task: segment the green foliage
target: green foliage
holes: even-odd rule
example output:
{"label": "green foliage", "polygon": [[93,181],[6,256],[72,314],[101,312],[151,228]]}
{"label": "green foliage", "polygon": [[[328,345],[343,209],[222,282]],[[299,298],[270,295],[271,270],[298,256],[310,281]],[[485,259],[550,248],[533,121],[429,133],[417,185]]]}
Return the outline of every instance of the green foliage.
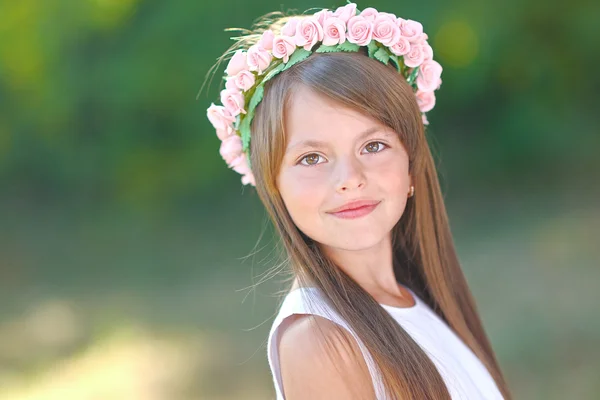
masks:
{"label": "green foliage", "polygon": [[266,73],[262,81],[263,84],[270,80],[271,79],[279,73],[285,68],[285,63],[281,63],[276,65]]}
{"label": "green foliage", "polygon": [[[0,72],[0,194],[7,197],[18,190],[38,195],[72,198],[73,193],[87,193],[86,202],[99,200],[164,206],[205,192],[219,181],[239,185],[238,177],[226,168],[218,152],[219,141],[204,114],[209,104],[217,100],[224,64],[216,68],[214,78],[196,99],[206,73],[230,43],[226,27],[249,28],[256,17],[280,7],[267,1],[240,3],[232,14],[230,3],[183,2],[179,3],[139,0],[100,2],[58,0],[51,2],[8,1],[0,3]],[[509,0],[505,7],[453,8],[442,2],[410,4],[401,9],[392,1],[382,1],[376,8],[422,21],[434,51],[434,57],[443,67],[443,85],[437,96],[436,108],[427,115],[431,123],[428,129],[441,148],[448,177],[459,176],[467,187],[481,187],[474,183],[501,181],[510,186],[522,179],[523,170],[535,183],[547,176],[571,178],[596,169],[599,161],[591,149],[599,148],[596,79],[588,73],[589,66],[600,62],[594,46],[597,6],[590,3],[568,3],[539,14],[539,7],[518,7],[517,1]],[[403,61],[372,41],[368,47],[370,56],[404,71]],[[245,134],[262,94],[263,86],[249,95],[249,113],[235,122]],[[281,62],[268,71],[265,82],[311,54],[299,48],[286,64]],[[337,51],[359,52],[359,46],[347,41],[335,47]],[[587,165],[576,174],[567,172],[558,165]],[[557,36],[551,40],[544,27],[550,26]],[[418,70],[406,79],[414,87]],[[302,1],[294,7],[302,9],[313,5]],[[328,47],[319,46],[314,52],[331,51]],[[577,140],[563,132],[577,132]],[[590,77],[573,81],[573,76]],[[565,60],[579,60],[566,66]],[[559,46],[563,41],[574,46]]]}
{"label": "green foliage", "polygon": [[312,54],[312,52],[304,49],[305,48],[297,48],[291,56],[283,69],[284,71],[290,68],[296,64],[306,59],[306,58]]}
{"label": "green foliage", "polygon": [[399,61],[398,56],[397,56],[394,54],[389,54],[389,61],[391,61],[397,69],[399,73],[400,72],[402,71],[400,62]]}
{"label": "green foliage", "polygon": [[252,113],[253,114],[255,109],[262,99],[264,94],[264,83],[262,83],[256,87],[253,95],[250,100],[248,107],[248,113]]}
{"label": "green foliage", "polygon": [[239,127],[239,129],[241,136],[243,148],[244,152],[248,149],[251,137],[250,126],[252,121],[253,115],[248,115],[244,118],[243,118],[241,123]]}
{"label": "green foliage", "polygon": [[374,58],[383,63],[387,65],[389,61],[390,57],[390,55],[386,49],[386,48],[381,47],[373,54],[373,58]]}
{"label": "green foliage", "polygon": [[256,88],[248,104],[247,114],[243,117],[239,126],[244,151],[248,150],[251,137],[251,131],[250,127],[254,116],[255,109],[263,98],[264,90],[264,84],[278,74],[290,68],[308,57],[312,52],[299,47],[290,57],[287,63],[281,63],[277,65],[268,72],[265,75],[261,82]]}
{"label": "green foliage", "polygon": [[[258,105],[262,99],[264,94],[264,85],[267,80],[272,78],[277,73],[283,70],[284,66],[282,63],[272,70],[272,74],[264,79],[254,90],[249,102],[248,101],[247,113],[242,119],[239,129],[241,136],[244,151],[248,150],[251,137],[251,133],[250,126],[253,119],[255,110]],[[277,71],[274,74],[273,71]]]}
{"label": "green foliage", "polygon": [[322,45],[314,52],[318,53],[335,52],[339,51],[338,49],[338,45],[329,46],[325,45]]}
{"label": "green foliage", "polygon": [[368,56],[372,58],[374,58],[374,55],[375,53],[379,48],[376,41],[375,40],[371,40],[371,42],[369,42],[367,46],[368,52]]}
{"label": "green foliage", "polygon": [[409,84],[409,85],[413,86],[415,82],[419,72],[419,68],[414,68],[407,79],[407,81]]}
{"label": "green foliage", "polygon": [[336,46],[339,51],[350,52],[358,52],[360,48],[360,46],[356,44],[346,41],[342,43]]}

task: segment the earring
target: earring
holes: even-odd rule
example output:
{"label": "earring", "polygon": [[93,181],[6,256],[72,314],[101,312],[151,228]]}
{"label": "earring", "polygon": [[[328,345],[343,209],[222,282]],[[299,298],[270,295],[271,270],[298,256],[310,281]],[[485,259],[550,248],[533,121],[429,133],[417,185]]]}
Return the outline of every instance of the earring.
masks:
{"label": "earring", "polygon": [[409,197],[413,197],[415,191],[414,186],[411,186],[410,189],[408,198]]}

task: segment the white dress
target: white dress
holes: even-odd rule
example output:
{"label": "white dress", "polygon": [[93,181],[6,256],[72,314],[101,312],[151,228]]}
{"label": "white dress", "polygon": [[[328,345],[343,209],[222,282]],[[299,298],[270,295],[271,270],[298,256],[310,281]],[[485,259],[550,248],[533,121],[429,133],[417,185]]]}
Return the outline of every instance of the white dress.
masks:
{"label": "white dress", "polygon": [[[465,399],[472,400],[494,400],[503,398],[488,370],[464,343],[430,307],[411,290],[407,288],[415,299],[415,305],[407,308],[401,308],[380,304],[411,336],[430,357],[440,373],[448,389],[453,400]],[[293,314],[314,314],[328,319],[348,330],[357,341],[370,372],[376,395],[378,400],[386,400],[381,378],[375,363],[361,341],[349,327],[345,321],[327,305],[317,288],[298,288],[287,294],[273,323],[269,334],[267,348],[268,360],[273,379],[277,400],[284,400],[278,352],[279,328],[285,318]],[[303,291],[310,291],[316,298],[314,307],[307,303],[302,296]]]}

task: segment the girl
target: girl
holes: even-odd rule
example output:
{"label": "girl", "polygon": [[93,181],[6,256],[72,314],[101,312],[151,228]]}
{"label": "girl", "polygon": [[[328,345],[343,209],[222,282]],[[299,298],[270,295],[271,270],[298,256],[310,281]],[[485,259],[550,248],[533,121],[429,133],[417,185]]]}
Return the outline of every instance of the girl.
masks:
{"label": "girl", "polygon": [[267,353],[277,399],[511,399],[510,393],[478,315],[476,306],[458,261],[432,156],[425,135],[426,113],[436,104],[433,92],[441,86],[441,66],[435,61],[421,24],[370,8],[360,11],[351,3],[334,11],[322,10],[315,14],[284,17],[273,13],[242,37],[226,56],[234,52],[226,70],[226,85],[221,94],[222,105],[211,105],[207,114],[222,141],[220,151],[228,166],[242,175],[242,183],[254,185],[281,238],[294,279],[269,333]]}

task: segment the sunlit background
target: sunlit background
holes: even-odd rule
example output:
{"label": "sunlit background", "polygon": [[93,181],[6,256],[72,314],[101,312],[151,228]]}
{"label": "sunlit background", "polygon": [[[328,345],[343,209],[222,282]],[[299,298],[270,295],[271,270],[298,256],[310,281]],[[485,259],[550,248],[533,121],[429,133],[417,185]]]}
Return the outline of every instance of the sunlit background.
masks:
{"label": "sunlit background", "polygon": [[[206,118],[206,108],[218,98],[220,68],[210,88],[197,96],[208,70],[230,44],[228,27],[249,28],[254,19],[269,11],[341,6],[344,2],[281,1],[35,0],[0,1],[0,400],[76,399],[214,400],[275,398],[264,347],[285,276],[278,275],[256,286],[277,262],[271,231],[254,189],[240,184],[240,176],[226,167],[218,152],[220,142]],[[538,0],[431,1],[359,1],[359,8],[371,6],[422,22],[444,71],[435,109],[429,115],[429,136],[437,159],[458,251],[486,328],[517,399],[600,399],[600,182],[600,81],[597,70],[600,60],[600,2],[577,0],[552,4]]]}

